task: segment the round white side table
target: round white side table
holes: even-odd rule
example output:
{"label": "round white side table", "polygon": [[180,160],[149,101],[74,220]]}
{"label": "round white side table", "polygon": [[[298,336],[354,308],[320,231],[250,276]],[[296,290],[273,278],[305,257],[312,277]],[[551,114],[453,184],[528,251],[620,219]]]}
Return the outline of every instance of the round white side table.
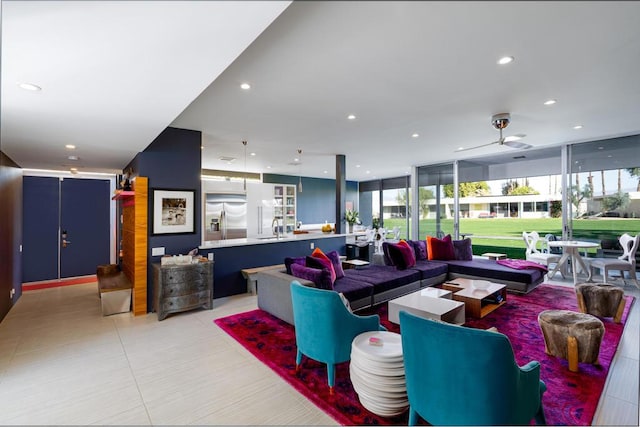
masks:
{"label": "round white side table", "polygon": [[[360,401],[365,408],[378,415],[388,417],[403,413],[408,407],[401,338],[399,334],[385,331],[364,332],[353,339],[352,346],[350,368],[351,381]],[[369,343],[371,338],[377,339],[382,345],[377,346]]]}

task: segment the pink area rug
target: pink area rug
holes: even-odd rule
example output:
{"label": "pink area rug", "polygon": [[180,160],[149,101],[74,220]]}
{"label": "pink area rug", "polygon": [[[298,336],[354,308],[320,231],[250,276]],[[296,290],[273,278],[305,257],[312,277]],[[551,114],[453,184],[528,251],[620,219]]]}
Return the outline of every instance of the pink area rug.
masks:
{"label": "pink area rug", "polygon": [[[600,350],[600,367],[581,363],[579,373],[568,372],[566,361],[545,354],[543,338],[537,320],[538,313],[547,309],[564,309],[578,311],[573,288],[548,285],[541,285],[529,294],[524,296],[509,294],[505,305],[482,319],[468,319],[466,326],[477,328],[487,328],[494,326],[501,332],[508,336],[512,344],[517,362],[521,365],[535,359],[541,363],[541,379],[548,385],[542,401],[548,425],[591,425],[598,402],[634,298],[628,296],[622,323],[617,325],[610,318],[602,319],[606,330]],[[261,310],[253,310],[214,321],[219,326],[306,397],[342,425],[407,425],[407,413],[391,418],[380,417],[362,407],[349,379],[349,362],[338,365],[336,371],[336,393],[332,396],[328,393],[326,366],[307,358],[303,358],[303,368],[299,374],[295,375],[295,333],[293,327]],[[390,331],[399,332],[399,327],[387,321],[387,303],[369,310],[380,315],[382,324]]]}

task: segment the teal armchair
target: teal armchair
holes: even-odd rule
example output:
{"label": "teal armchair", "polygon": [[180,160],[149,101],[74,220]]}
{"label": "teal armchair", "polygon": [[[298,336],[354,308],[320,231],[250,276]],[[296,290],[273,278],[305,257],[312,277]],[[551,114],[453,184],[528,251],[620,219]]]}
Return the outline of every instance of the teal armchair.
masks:
{"label": "teal armchair", "polygon": [[500,333],[463,327],[421,318],[401,311],[399,315],[409,405],[409,425],[417,425],[418,415],[432,425],[527,425],[534,417],[537,424],[546,424],[541,401],[547,386],[539,379],[540,365],[535,360],[521,367],[516,364],[512,347],[507,337]]}
{"label": "teal armchair", "polygon": [[354,315],[348,310],[336,291],[324,290],[301,285],[298,281],[292,281],[290,286],[291,291],[297,350],[296,363],[296,371],[299,371],[303,355],[320,362],[327,364],[328,383],[331,395],[333,394],[335,379],[335,364],[350,360],[351,344],[355,337],[364,332],[370,331],[385,330],[380,324],[379,315],[361,316]]}

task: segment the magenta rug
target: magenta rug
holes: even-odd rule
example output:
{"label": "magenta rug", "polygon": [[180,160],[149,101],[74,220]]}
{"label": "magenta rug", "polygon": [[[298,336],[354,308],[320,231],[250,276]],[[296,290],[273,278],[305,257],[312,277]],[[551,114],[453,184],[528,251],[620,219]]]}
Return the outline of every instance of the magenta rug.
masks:
{"label": "magenta rug", "polygon": [[[568,372],[566,361],[545,354],[543,338],[537,322],[538,313],[547,309],[564,309],[578,311],[573,288],[548,285],[541,285],[526,296],[509,294],[506,304],[483,319],[468,319],[466,326],[478,328],[487,328],[493,326],[509,337],[519,366],[536,359],[541,365],[541,379],[548,385],[542,401],[548,425],[591,425],[598,402],[634,298],[628,295],[622,323],[618,325],[610,319],[602,319],[606,330],[600,350],[600,367],[581,363],[579,373]],[[407,425],[407,414],[390,418],[380,417],[362,407],[349,379],[349,362],[338,365],[336,371],[336,394],[329,396],[326,375],[326,365],[304,358],[303,367],[299,375],[295,375],[295,335],[293,327],[261,310],[255,310],[215,320],[219,326],[306,397],[342,425]],[[370,310],[381,315],[381,322],[389,331],[399,332],[399,327],[387,321],[387,303]]]}

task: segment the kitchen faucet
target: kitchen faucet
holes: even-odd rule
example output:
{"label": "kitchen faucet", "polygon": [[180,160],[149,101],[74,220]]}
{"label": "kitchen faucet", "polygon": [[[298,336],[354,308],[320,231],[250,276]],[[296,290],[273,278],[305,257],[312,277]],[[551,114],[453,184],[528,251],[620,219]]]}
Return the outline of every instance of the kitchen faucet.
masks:
{"label": "kitchen faucet", "polygon": [[277,236],[278,239],[280,239],[281,235],[281,229],[280,229],[278,217],[274,217],[272,223],[271,227],[273,231],[273,234]]}

